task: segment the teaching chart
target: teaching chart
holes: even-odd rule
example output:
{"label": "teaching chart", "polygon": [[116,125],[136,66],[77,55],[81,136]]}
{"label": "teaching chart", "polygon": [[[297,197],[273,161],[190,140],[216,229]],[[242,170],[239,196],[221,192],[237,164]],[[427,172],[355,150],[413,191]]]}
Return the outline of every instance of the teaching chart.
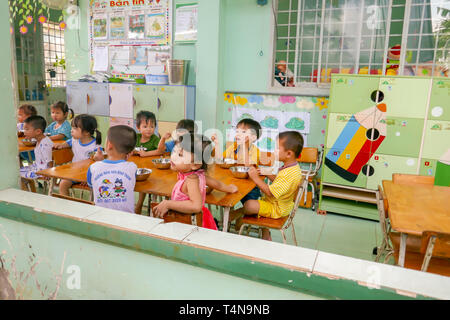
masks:
{"label": "teaching chart", "polygon": [[173,39],[177,42],[192,42],[197,40],[197,34],[198,12],[198,3],[192,3],[190,4],[177,4],[176,6],[175,39]]}

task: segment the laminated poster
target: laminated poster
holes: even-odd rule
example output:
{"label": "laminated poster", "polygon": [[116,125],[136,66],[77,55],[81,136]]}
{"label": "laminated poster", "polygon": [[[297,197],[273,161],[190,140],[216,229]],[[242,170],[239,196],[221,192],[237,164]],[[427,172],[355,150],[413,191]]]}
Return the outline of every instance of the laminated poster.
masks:
{"label": "laminated poster", "polygon": [[176,4],[176,24],[175,41],[180,42],[191,42],[197,40],[197,32],[198,6],[195,2],[191,4]]}
{"label": "laminated poster", "polygon": [[101,15],[95,15],[93,19],[93,38],[96,40],[103,40],[107,39],[107,17],[106,13]]}
{"label": "laminated poster", "polygon": [[130,58],[130,65],[135,66],[146,66],[148,62],[147,49],[148,48],[142,47],[131,47]]}
{"label": "laminated poster", "polygon": [[110,16],[110,39],[125,39],[126,28],[125,25],[125,16],[124,12],[119,12]]}
{"label": "laminated poster", "polygon": [[167,43],[166,32],[167,27],[166,24],[166,16],[164,12],[160,12],[158,13],[153,13],[147,14],[146,19],[146,38],[154,40],[158,43]]}
{"label": "laminated poster", "polygon": [[144,12],[138,11],[140,12],[133,12],[129,15],[128,36],[129,39],[144,39],[145,37],[145,16]]}

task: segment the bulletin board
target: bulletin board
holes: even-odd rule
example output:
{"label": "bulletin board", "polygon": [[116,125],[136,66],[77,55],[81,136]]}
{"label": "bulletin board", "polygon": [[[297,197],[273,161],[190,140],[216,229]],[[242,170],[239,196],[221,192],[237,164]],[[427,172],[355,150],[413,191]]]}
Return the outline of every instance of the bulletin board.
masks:
{"label": "bulletin board", "polygon": [[136,0],[122,1],[90,0],[89,38],[91,63],[93,72],[110,72],[114,77],[130,79],[141,78],[148,74],[160,75],[166,73],[165,66],[165,61],[171,58],[172,40],[172,0]]}

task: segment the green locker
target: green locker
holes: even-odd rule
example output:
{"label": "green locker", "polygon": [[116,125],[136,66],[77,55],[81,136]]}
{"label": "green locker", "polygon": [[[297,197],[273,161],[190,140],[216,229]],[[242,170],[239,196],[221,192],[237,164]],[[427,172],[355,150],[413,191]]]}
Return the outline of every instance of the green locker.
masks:
{"label": "green locker", "polygon": [[377,90],[379,85],[379,78],[370,77],[347,75],[332,76],[332,85],[330,91],[330,96],[329,109],[336,113],[348,113],[353,114],[370,107],[374,106],[375,104],[371,97],[373,92]]}
{"label": "green locker", "polygon": [[157,86],[135,85],[133,87],[134,109],[133,115],[135,120],[138,112],[143,111],[143,110],[153,112],[157,116],[157,105],[158,101]]}
{"label": "green locker", "polygon": [[102,146],[105,147],[106,145],[107,132],[109,128],[110,124],[110,117],[100,116],[96,116],[98,126],[98,130],[101,132],[102,136]]}
{"label": "green locker", "polygon": [[434,159],[439,160],[445,153],[450,147],[450,121],[441,121],[429,120],[426,125],[425,132],[424,144],[422,156],[423,158]]}
{"label": "green locker", "polygon": [[433,81],[428,118],[432,120],[437,120],[444,121],[442,120],[450,121],[450,79],[442,78],[434,79]]}
{"label": "green locker", "polygon": [[385,140],[380,145],[376,152],[381,154],[398,155],[417,157],[419,156],[424,124],[424,120],[415,118],[399,118],[387,117],[386,124],[387,131]]}
{"label": "green locker", "polygon": [[161,86],[157,89],[158,91],[158,96],[160,103],[158,114],[158,120],[160,121],[177,122],[185,117],[185,86]]}
{"label": "green locker", "polygon": [[418,158],[417,158],[389,155],[375,153],[369,161],[369,165],[373,168],[373,174],[367,178],[367,182],[366,189],[376,190],[383,180],[392,180],[392,174],[395,173],[416,174],[418,166]]}
{"label": "green locker", "polygon": [[431,79],[417,78],[395,77],[381,77],[380,79],[379,90],[383,92],[384,98],[382,102],[386,104],[387,108],[386,113],[387,117],[403,117],[424,119],[426,114],[426,109]]}
{"label": "green locker", "polygon": [[332,148],[340,134],[347,124],[347,122],[351,119],[352,115],[353,114],[333,113],[329,113],[328,118],[329,123],[328,128],[326,142],[326,148]]}
{"label": "green locker", "polygon": [[420,162],[419,175],[430,176],[435,176],[437,161],[438,160],[422,158]]}

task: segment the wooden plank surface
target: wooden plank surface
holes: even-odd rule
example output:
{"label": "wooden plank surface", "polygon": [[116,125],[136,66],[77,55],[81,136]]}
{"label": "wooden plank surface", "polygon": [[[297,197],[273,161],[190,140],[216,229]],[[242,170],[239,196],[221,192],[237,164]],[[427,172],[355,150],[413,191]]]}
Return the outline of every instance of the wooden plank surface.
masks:
{"label": "wooden plank surface", "polygon": [[395,184],[391,181],[387,180],[382,181],[384,191],[389,207],[388,212],[392,228],[399,232],[421,236],[424,230],[450,233],[450,187],[446,187],[430,185],[408,184]]}
{"label": "wooden plank surface", "polygon": [[[173,187],[177,180],[177,174],[170,169],[162,170],[158,169],[153,165],[152,160],[160,157],[148,157],[142,158],[138,156],[131,156],[129,160],[135,163],[138,168],[148,168],[152,170],[152,173],[146,181],[136,182],[135,191],[158,195],[161,196],[170,197]],[[223,169],[213,164],[209,169],[207,174],[212,177],[226,184],[235,184],[238,188],[238,192],[230,194],[214,190],[206,197],[206,203],[226,207],[233,207],[256,186],[252,180],[248,179],[238,179],[234,177],[229,169]],[[79,182],[86,182],[88,167],[95,162],[88,159],[40,171],[39,174],[47,177],[54,178],[68,179]]]}
{"label": "wooden plank surface", "polygon": [[[23,143],[23,139],[26,139],[23,137],[19,137],[18,140],[19,152],[23,152],[30,151],[35,149],[35,146],[25,146]],[[61,144],[65,142],[64,140],[56,140],[52,142],[55,144]]]}

